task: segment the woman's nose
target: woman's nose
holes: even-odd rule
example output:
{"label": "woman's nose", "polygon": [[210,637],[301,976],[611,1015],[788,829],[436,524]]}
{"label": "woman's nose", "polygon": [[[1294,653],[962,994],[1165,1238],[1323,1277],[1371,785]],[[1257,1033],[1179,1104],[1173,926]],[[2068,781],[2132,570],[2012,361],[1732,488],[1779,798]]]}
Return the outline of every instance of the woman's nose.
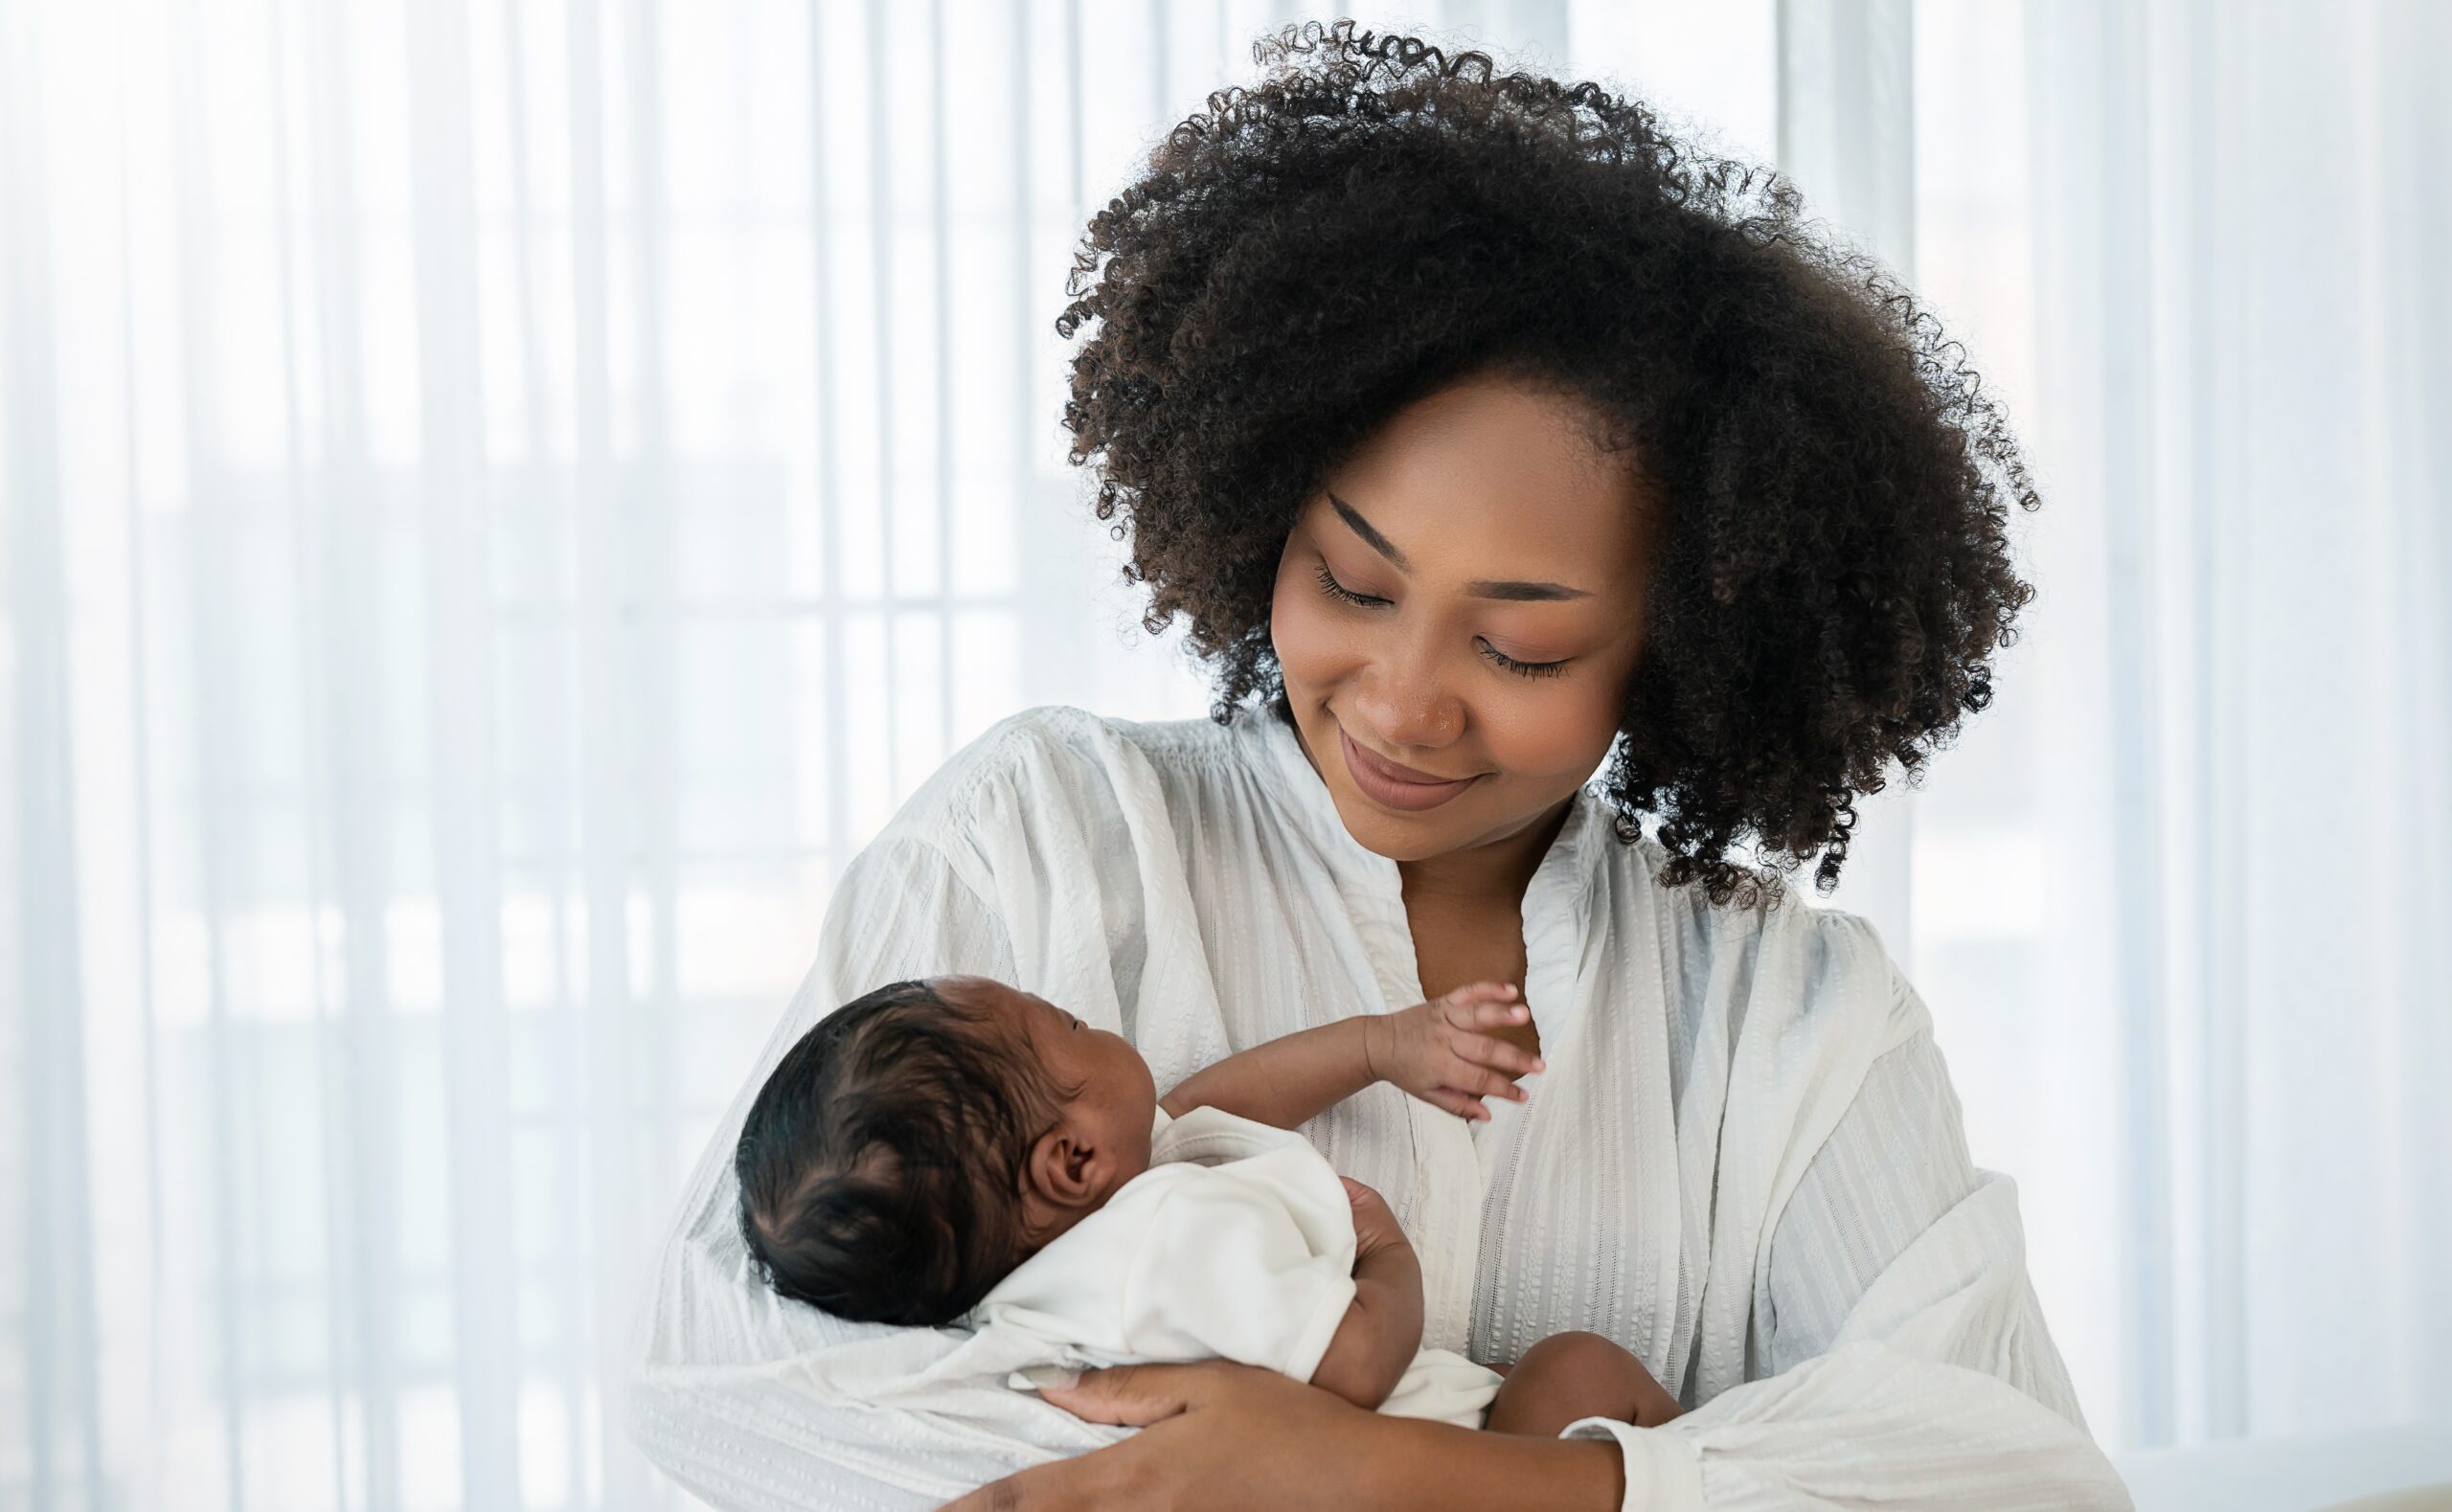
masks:
{"label": "woman's nose", "polygon": [[1412,659],[1377,666],[1361,680],[1357,707],[1373,733],[1392,748],[1438,748],[1452,742],[1461,734],[1464,722],[1463,707],[1422,659]]}

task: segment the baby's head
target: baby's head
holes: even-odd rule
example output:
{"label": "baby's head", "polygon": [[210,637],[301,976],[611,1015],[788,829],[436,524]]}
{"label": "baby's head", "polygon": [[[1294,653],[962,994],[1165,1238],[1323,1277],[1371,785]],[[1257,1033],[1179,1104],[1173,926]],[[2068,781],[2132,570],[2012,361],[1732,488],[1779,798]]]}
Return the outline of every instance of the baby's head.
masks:
{"label": "baby's head", "polygon": [[970,1310],[999,1279],[1148,1167],[1156,1093],[1149,1069],[1132,1045],[1035,996],[981,977],[946,977],[888,984],[823,1018],[787,1051],[752,1104],[736,1151],[741,1229],[751,1255],[774,1290],[847,1319],[930,1326],[953,1321]]}

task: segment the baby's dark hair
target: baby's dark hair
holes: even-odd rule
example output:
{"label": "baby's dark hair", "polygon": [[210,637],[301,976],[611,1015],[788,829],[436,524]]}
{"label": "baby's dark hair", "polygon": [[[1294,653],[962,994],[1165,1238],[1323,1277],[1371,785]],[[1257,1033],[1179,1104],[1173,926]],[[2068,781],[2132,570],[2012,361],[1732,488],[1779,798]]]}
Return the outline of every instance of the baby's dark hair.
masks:
{"label": "baby's dark hair", "polygon": [[1022,1258],[1018,1196],[1022,1165],[1037,1134],[1052,1122],[1066,1094],[1010,1031],[917,980],[881,986],[820,1020],[784,1054],[751,1106],[735,1153],[742,1234],[753,1261],[773,1290],[846,1319],[909,1325],[942,1325],[965,1315]]}

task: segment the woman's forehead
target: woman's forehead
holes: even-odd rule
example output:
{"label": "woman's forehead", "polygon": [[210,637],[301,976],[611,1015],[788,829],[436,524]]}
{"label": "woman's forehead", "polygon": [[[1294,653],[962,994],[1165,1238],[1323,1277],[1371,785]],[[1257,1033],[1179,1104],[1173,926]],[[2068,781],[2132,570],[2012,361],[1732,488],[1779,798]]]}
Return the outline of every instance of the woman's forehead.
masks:
{"label": "woman's forehead", "polygon": [[1310,505],[1309,524],[1330,537],[1347,536],[1407,572],[1457,577],[1564,581],[1591,593],[1608,592],[1640,565],[1647,506],[1632,453],[1604,454],[1594,445],[1592,421],[1541,392],[1478,385],[1442,392],[1397,414],[1330,475]]}

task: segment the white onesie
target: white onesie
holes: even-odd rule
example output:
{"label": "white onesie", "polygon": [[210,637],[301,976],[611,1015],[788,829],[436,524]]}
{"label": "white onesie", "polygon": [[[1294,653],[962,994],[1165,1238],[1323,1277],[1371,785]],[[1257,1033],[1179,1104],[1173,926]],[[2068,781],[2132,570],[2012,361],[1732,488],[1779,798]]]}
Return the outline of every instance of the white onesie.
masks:
{"label": "white onesie", "polygon": [[[1328,1162],[1301,1135],[1203,1106],[1173,1119],[1161,1108],[1154,1120],[1150,1167],[995,1285],[968,1318],[983,1335],[1003,1332],[1042,1345],[1046,1363],[1077,1367],[1222,1358],[1268,1367],[1308,1383],[1355,1296],[1356,1238],[1349,1194]],[[1420,1349],[1381,1411],[1480,1427],[1501,1377],[1450,1350]]]}
{"label": "white onesie", "polygon": [[[1268,1367],[1308,1383],[1355,1296],[1356,1239],[1349,1195],[1328,1162],[1300,1135],[1204,1106],[1176,1118],[1156,1112],[1150,1167],[1001,1280],[965,1319],[968,1337],[937,1331],[942,1346],[927,1350],[913,1330],[894,1346],[828,1351],[817,1370],[829,1394],[878,1406],[920,1406],[942,1402],[948,1391],[998,1382],[1030,1390],[1026,1369],[1224,1359]],[[1421,1349],[1380,1411],[1480,1428],[1502,1378],[1452,1350]]]}

